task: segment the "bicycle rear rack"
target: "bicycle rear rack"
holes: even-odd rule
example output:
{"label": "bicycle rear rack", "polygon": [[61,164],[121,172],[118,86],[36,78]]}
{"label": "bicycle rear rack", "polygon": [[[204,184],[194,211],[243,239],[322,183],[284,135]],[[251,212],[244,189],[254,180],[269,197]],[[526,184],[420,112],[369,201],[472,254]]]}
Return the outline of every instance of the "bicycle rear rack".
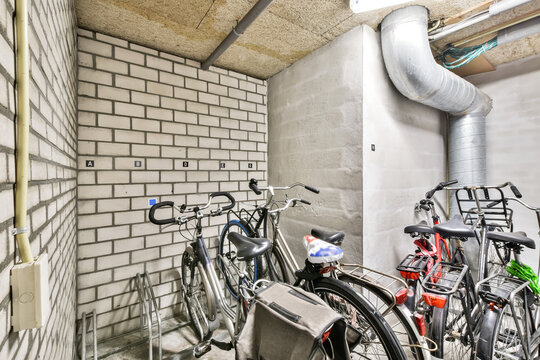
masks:
{"label": "bicycle rear rack", "polygon": [[358,264],[352,264],[340,263],[337,270],[361,282],[368,283],[389,295],[393,302],[385,310],[381,312],[384,317],[396,304],[395,292],[399,290],[407,287],[407,283],[398,277],[387,274]]}
{"label": "bicycle rear rack", "polygon": [[516,294],[525,289],[529,285],[529,281],[520,279],[519,278],[502,274],[496,274],[479,282],[476,286],[476,291],[482,300],[488,304],[493,303],[501,307],[509,303],[513,304],[513,300]]}
{"label": "bicycle rear rack", "polygon": [[95,310],[93,310],[89,313],[83,312],[81,318],[81,351],[80,355],[82,360],[86,360],[86,337],[88,332],[87,319],[91,318],[92,324],[93,346],[93,356],[94,360],[98,360],[97,341],[97,318]]}
{"label": "bicycle rear rack", "polygon": [[460,265],[444,262],[438,262],[432,267],[431,271],[427,274],[422,282],[422,286],[426,292],[428,292],[443,295],[450,295],[456,292],[459,288],[468,270],[468,265]]}
{"label": "bicycle rear rack", "polygon": [[408,254],[396,268],[400,273],[403,278],[413,280],[418,280],[421,273],[425,273],[426,268],[428,263],[430,259],[430,256],[426,255],[412,254]]}
{"label": "bicycle rear rack", "polygon": [[[148,357],[149,360],[153,360],[153,340],[157,338],[158,340],[158,359],[162,360],[162,334],[161,319],[151,281],[146,270],[143,274],[137,273],[135,280],[139,299],[140,313],[141,336],[144,336],[144,330],[147,329],[148,333],[149,350]],[[157,325],[157,334],[153,336],[153,327]],[[156,323],[152,322],[155,316]]]}

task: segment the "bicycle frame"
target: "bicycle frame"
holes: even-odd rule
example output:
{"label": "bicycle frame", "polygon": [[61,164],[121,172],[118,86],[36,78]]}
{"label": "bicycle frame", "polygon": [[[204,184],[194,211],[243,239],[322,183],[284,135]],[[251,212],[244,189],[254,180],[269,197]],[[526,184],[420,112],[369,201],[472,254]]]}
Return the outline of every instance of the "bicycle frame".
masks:
{"label": "bicycle frame", "polygon": [[232,319],[235,319],[237,315],[235,311],[228,305],[212,262],[202,236],[202,231],[201,218],[197,218],[196,229],[193,235],[193,239],[190,245],[191,249],[198,260],[198,264],[202,279],[205,284],[206,291],[210,290],[209,301],[216,301],[221,311],[222,316],[233,345],[235,344],[235,328]]}

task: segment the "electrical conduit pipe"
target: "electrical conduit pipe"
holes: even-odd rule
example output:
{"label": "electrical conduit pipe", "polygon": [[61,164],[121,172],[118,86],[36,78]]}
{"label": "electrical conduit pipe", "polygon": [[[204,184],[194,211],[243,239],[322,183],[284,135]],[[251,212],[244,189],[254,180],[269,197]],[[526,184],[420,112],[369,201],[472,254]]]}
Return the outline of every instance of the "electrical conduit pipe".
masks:
{"label": "electrical conduit pipe", "polygon": [[30,113],[29,94],[30,77],[29,72],[28,20],[28,4],[27,0],[16,0],[16,31],[17,35],[16,48],[17,53],[16,60],[17,110],[17,132],[16,155],[16,178],[15,201],[15,227],[14,231],[18,246],[20,256],[23,263],[29,263],[34,260],[32,254],[28,236],[27,221],[27,200],[29,157],[29,117]]}

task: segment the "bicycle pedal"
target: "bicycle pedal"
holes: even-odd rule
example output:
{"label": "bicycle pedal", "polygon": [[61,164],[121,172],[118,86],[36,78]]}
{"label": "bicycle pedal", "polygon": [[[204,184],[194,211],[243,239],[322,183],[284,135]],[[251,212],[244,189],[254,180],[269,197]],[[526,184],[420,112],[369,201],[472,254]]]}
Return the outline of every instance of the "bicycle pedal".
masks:
{"label": "bicycle pedal", "polygon": [[204,341],[204,342],[197,344],[193,349],[193,355],[197,358],[199,358],[207,353],[211,350],[211,342],[209,341]]}

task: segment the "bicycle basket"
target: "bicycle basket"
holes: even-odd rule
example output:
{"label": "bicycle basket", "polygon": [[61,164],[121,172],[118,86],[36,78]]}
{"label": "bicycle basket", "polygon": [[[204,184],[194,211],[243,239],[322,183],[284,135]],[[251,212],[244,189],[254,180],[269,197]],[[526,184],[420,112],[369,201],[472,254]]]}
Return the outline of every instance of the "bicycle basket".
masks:
{"label": "bicycle basket", "polygon": [[247,319],[236,344],[236,359],[242,360],[251,359],[279,360],[284,359],[350,359],[346,338],[346,323],[342,316],[333,311],[324,301],[314,294],[306,292],[299,288],[284,283],[273,283],[256,294],[248,313]]}

